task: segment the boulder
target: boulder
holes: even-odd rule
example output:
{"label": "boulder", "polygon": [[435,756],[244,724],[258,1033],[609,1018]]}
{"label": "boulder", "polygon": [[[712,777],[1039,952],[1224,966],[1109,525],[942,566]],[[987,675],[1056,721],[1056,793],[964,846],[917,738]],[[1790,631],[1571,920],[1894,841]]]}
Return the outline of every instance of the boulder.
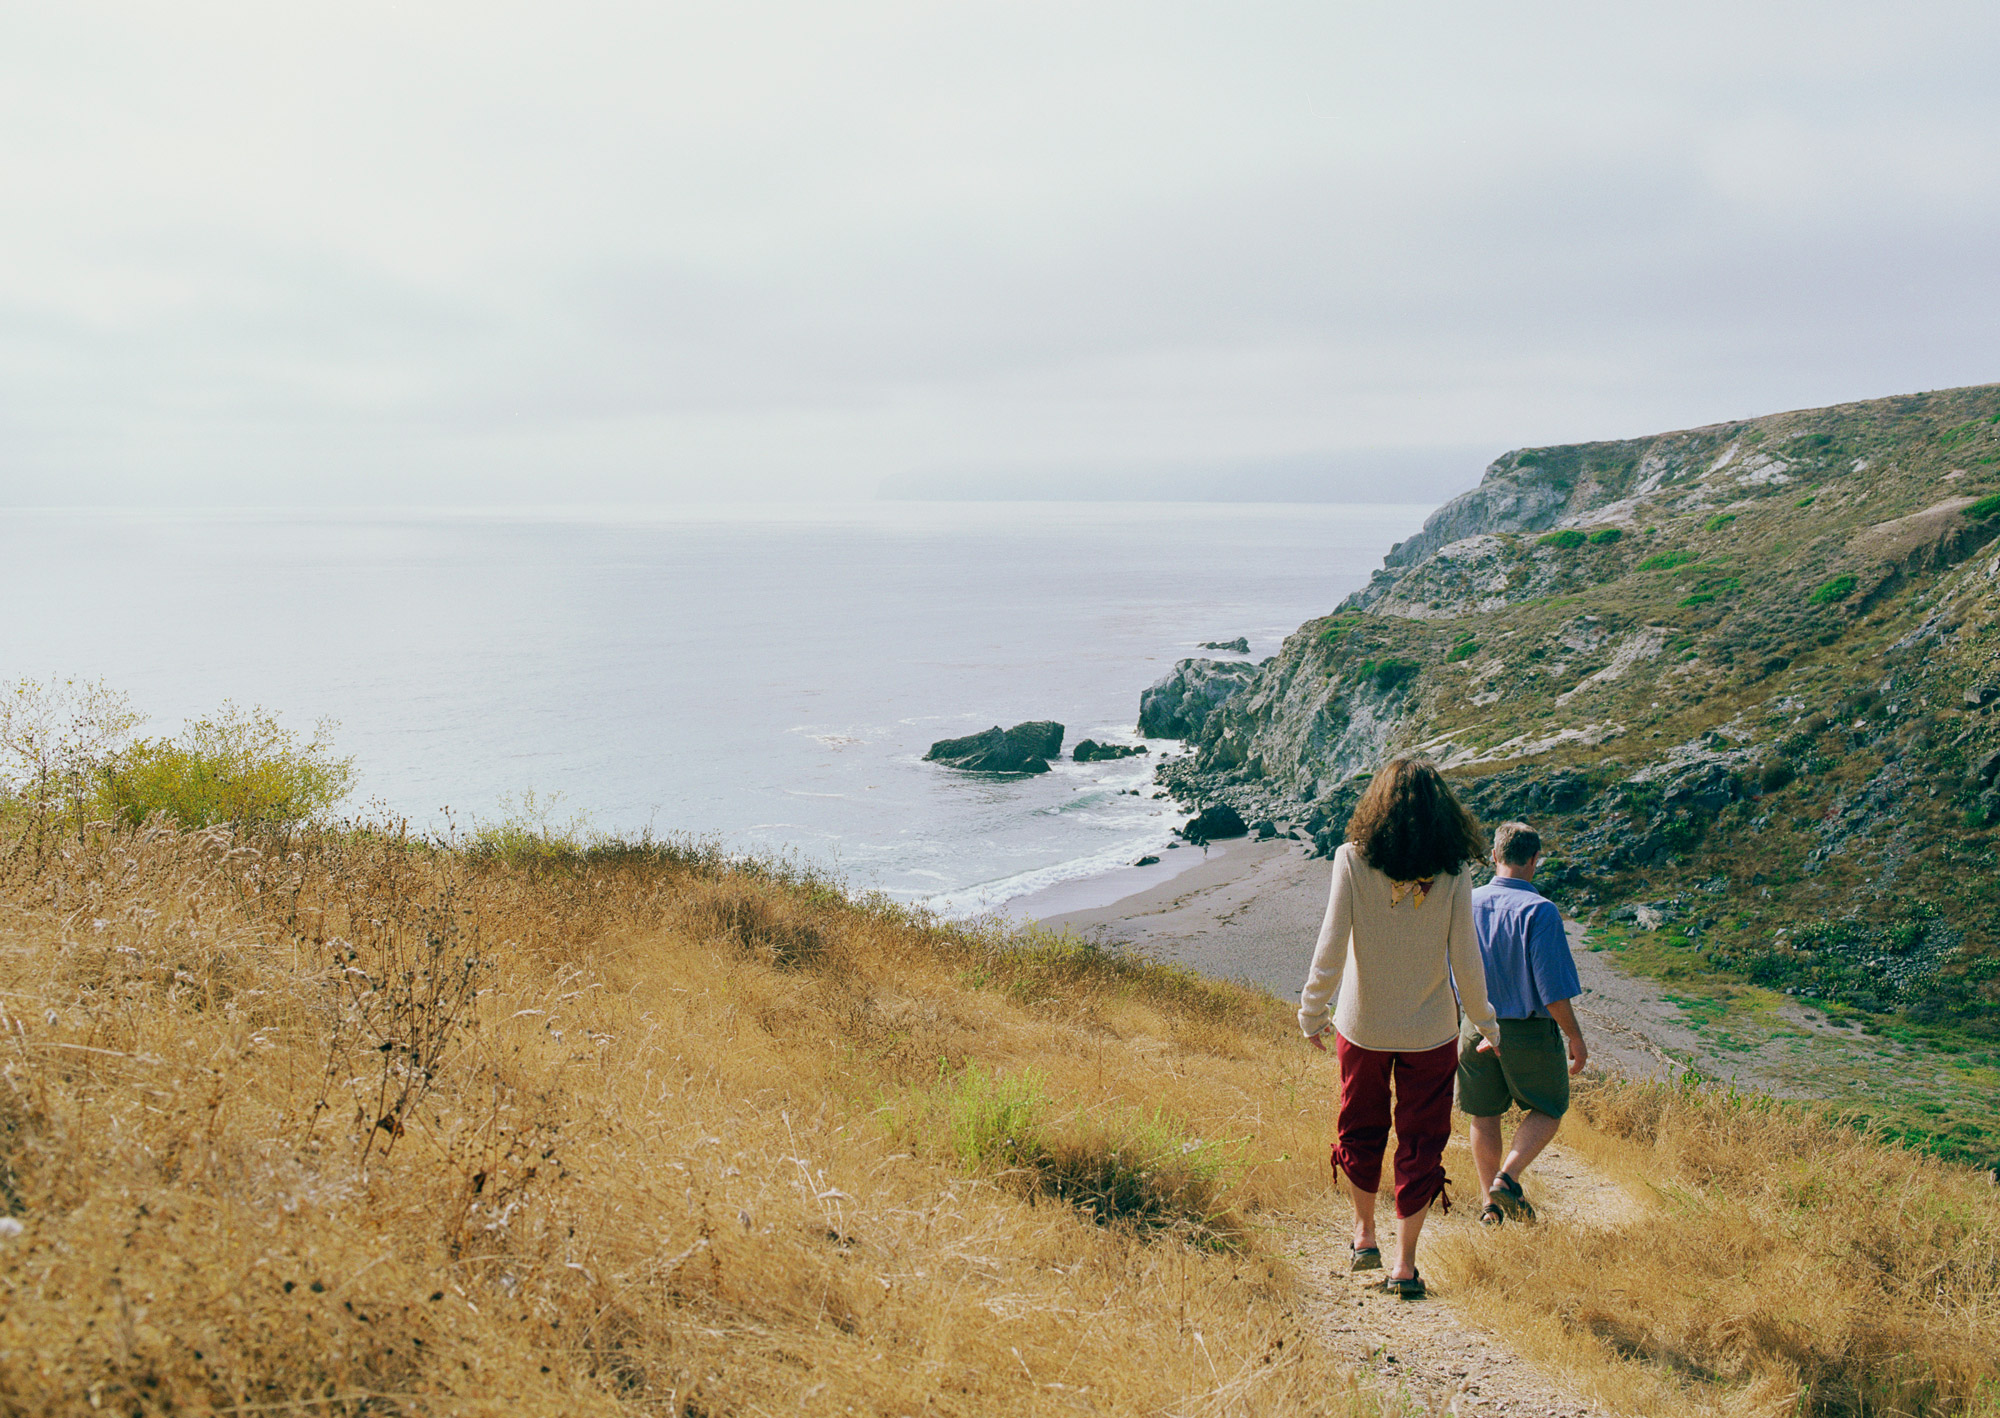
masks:
{"label": "boulder", "polygon": [[1249,654],[1249,646],[1247,637],[1239,636],[1232,640],[1221,642],[1202,642],[1202,648],[1210,650],[1229,652],[1240,654]]}
{"label": "boulder", "polygon": [[1246,836],[1249,830],[1243,819],[1234,808],[1221,804],[1206,807],[1179,830],[1185,840],[1198,845],[1221,839]]}
{"label": "boulder", "polygon": [[1269,819],[1260,819],[1250,825],[1250,829],[1260,841],[1269,840],[1277,835],[1277,828],[1275,822]]}
{"label": "boulder", "polygon": [[1147,854],[1137,858],[1133,864],[1136,867],[1142,867],[1157,864],[1162,860],[1156,855]]}
{"label": "boulder", "polygon": [[1256,678],[1258,667],[1250,662],[1222,662],[1206,659],[1188,659],[1177,662],[1172,672],[1141,693],[1139,729],[1143,737],[1194,738],[1210,713]]}
{"label": "boulder", "polygon": [[970,736],[934,742],[924,758],[962,771],[1002,773],[1045,773],[1051,770],[1048,760],[1058,756],[1065,727],[1049,721],[1031,721],[1004,730],[997,726]]}
{"label": "boulder", "polygon": [[1078,742],[1072,753],[1073,760],[1080,763],[1115,760],[1149,753],[1145,746],[1134,747],[1110,744],[1101,744],[1087,738]]}

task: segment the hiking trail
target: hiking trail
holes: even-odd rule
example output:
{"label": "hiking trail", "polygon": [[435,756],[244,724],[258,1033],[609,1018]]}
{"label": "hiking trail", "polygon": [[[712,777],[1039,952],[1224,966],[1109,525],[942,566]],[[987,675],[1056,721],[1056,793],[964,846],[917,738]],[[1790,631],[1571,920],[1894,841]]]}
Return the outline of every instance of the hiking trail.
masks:
{"label": "hiking trail", "polygon": [[[1348,1273],[1351,1212],[1342,1198],[1330,1224],[1294,1227],[1287,1250],[1301,1274],[1303,1299],[1316,1333],[1332,1352],[1393,1392],[1401,1392],[1419,1412],[1526,1415],[1530,1418],[1604,1418],[1615,1411],[1570,1388],[1560,1377],[1515,1353],[1486,1317],[1458,1300],[1449,1284],[1425,1272],[1430,1298],[1407,1302],[1368,1288],[1383,1272]],[[1525,1186],[1542,1219],[1533,1224],[1546,1228],[1620,1226],[1637,1218],[1639,1207],[1629,1194],[1556,1141],[1528,1170]],[[1469,1157],[1457,1148],[1451,1162],[1456,1202],[1447,1216],[1432,1212],[1420,1247],[1419,1262],[1448,1233],[1478,1243],[1476,1192]]]}

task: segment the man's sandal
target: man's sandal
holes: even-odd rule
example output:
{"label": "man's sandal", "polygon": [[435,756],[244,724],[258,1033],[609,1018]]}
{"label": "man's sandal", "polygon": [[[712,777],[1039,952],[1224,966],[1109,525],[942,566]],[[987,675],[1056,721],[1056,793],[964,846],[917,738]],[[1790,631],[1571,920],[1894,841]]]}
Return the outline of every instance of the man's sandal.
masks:
{"label": "man's sandal", "polygon": [[1426,1288],[1420,1273],[1415,1273],[1407,1279],[1386,1278],[1374,1286],[1386,1294],[1406,1301],[1426,1298]]}
{"label": "man's sandal", "polygon": [[1491,1203],[1497,1205],[1508,1219],[1530,1222],[1535,1221],[1535,1210],[1527,1200],[1519,1183],[1503,1170],[1497,1176],[1489,1194]]}
{"label": "man's sandal", "polygon": [[1495,1227],[1502,1225],[1506,1219],[1505,1212],[1496,1204],[1489,1202],[1483,1208],[1478,1221],[1482,1226]]}
{"label": "man's sandal", "polygon": [[1381,1255],[1379,1247],[1358,1247],[1350,1243],[1350,1273],[1382,1269]]}

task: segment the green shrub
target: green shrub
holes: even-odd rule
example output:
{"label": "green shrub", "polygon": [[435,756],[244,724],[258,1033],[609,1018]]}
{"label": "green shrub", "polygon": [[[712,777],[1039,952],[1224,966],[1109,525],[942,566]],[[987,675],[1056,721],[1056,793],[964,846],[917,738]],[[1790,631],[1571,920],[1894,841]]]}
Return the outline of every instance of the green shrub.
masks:
{"label": "green shrub", "polygon": [[1240,1227],[1226,1213],[1229,1164],[1223,1147],[1192,1138],[1162,1113],[1117,1107],[1104,1114],[1053,1115],[1045,1077],[1030,1069],[1007,1076],[975,1065],[952,1077],[943,1067],[937,1084],[888,1101],[880,1114],[892,1135],[914,1147],[944,1153],[967,1171],[995,1174],[1012,1189],[1060,1200],[1090,1214],[1100,1224],[1125,1224],[1144,1232],[1171,1232],[1211,1249],[1235,1245]]}
{"label": "green shrub", "polygon": [[1541,536],[1538,540],[1538,545],[1552,547],[1562,550],[1572,550],[1585,545],[1587,538],[1583,532],[1573,529],[1567,529]]}
{"label": "green shrub", "polygon": [[1993,493],[1979,499],[1965,509],[1965,515],[1976,520],[1986,520],[2000,513],[2000,493]]}
{"label": "green shrub", "polygon": [[1679,602],[1679,606],[1683,608],[1693,607],[1714,601],[1716,597],[1713,592],[1697,592],[1689,595]]}
{"label": "green shrub", "polygon": [[1797,500],[1794,505],[1797,508],[1806,508],[1812,506],[1816,500],[1816,495],[1808,495]]}
{"label": "green shrub", "polygon": [[559,791],[541,797],[531,786],[517,798],[503,794],[498,805],[503,815],[496,819],[474,818],[472,828],[465,841],[465,849],[476,858],[502,860],[512,865],[575,859],[607,840],[594,828],[585,812],[574,813],[564,820],[557,819],[564,795]]}
{"label": "green shrub", "polygon": [[192,722],[173,740],[143,740],[106,759],[100,767],[95,809],[103,816],[138,824],[159,813],[188,828],[221,824],[286,826],[320,817],[348,795],[353,775],[353,759],[333,756],[330,721],[322,720],[307,743],[261,707],[245,710],[227,702],[214,717]]}
{"label": "green shrub", "polygon": [[1477,640],[1467,639],[1454,646],[1446,655],[1444,660],[1448,663],[1456,663],[1469,659],[1478,652],[1479,646]]}
{"label": "green shrub", "polygon": [[1529,449],[1520,453],[1517,458],[1517,467],[1530,467],[1538,465],[1543,461],[1541,453],[1537,450]]}
{"label": "green shrub", "polygon": [[1588,541],[1594,545],[1609,545],[1615,543],[1621,539],[1623,535],[1622,529],[1613,527],[1599,529],[1588,534]]}
{"label": "green shrub", "polygon": [[974,1065],[945,1087],[942,1100],[945,1138],[952,1155],[967,1169],[1003,1168],[1035,1163],[1041,1156],[1048,1101],[1044,1078],[1031,1069],[1007,1077]]}
{"label": "green shrub", "polygon": [[1376,689],[1385,693],[1394,690],[1417,676],[1422,668],[1413,661],[1391,658],[1380,660],[1365,660],[1355,667],[1356,678],[1373,684]]}
{"label": "green shrub", "polygon": [[1763,792],[1774,792],[1780,790],[1796,778],[1796,769],[1787,759],[1779,758],[1767,761],[1760,772],[1759,785]]}
{"label": "green shrub", "polygon": [[1669,570],[1696,561],[1696,555],[1693,551],[1684,549],[1674,549],[1661,552],[1647,558],[1640,562],[1637,569],[1644,571],[1655,570]]}
{"label": "green shrub", "polygon": [[1814,590],[1808,598],[1810,603],[1816,605],[1829,605],[1845,599],[1856,590],[1858,583],[1855,575],[1845,574],[1831,579]]}
{"label": "green shrub", "polygon": [[1738,518],[1736,513],[1720,513],[1707,520],[1704,524],[1704,530],[1713,532],[1722,530]]}

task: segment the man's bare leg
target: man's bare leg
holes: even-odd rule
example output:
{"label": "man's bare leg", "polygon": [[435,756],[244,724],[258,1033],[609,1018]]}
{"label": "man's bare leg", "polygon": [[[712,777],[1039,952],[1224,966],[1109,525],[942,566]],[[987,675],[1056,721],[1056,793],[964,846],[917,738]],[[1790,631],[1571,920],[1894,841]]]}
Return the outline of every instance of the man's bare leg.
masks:
{"label": "man's bare leg", "polygon": [[1470,1121],[1470,1147],[1483,1198],[1489,1194],[1502,1162],[1502,1120],[1500,1116],[1487,1117],[1473,1117]]}
{"label": "man's bare leg", "polygon": [[[1502,1170],[1518,1182],[1527,1168],[1555,1136],[1560,1125],[1560,1119],[1535,1111],[1529,1111],[1517,1127]],[[1482,1173],[1482,1178],[1490,1191],[1491,1180]],[[1494,1126],[1497,1137],[1498,1120],[1494,1119]]]}

